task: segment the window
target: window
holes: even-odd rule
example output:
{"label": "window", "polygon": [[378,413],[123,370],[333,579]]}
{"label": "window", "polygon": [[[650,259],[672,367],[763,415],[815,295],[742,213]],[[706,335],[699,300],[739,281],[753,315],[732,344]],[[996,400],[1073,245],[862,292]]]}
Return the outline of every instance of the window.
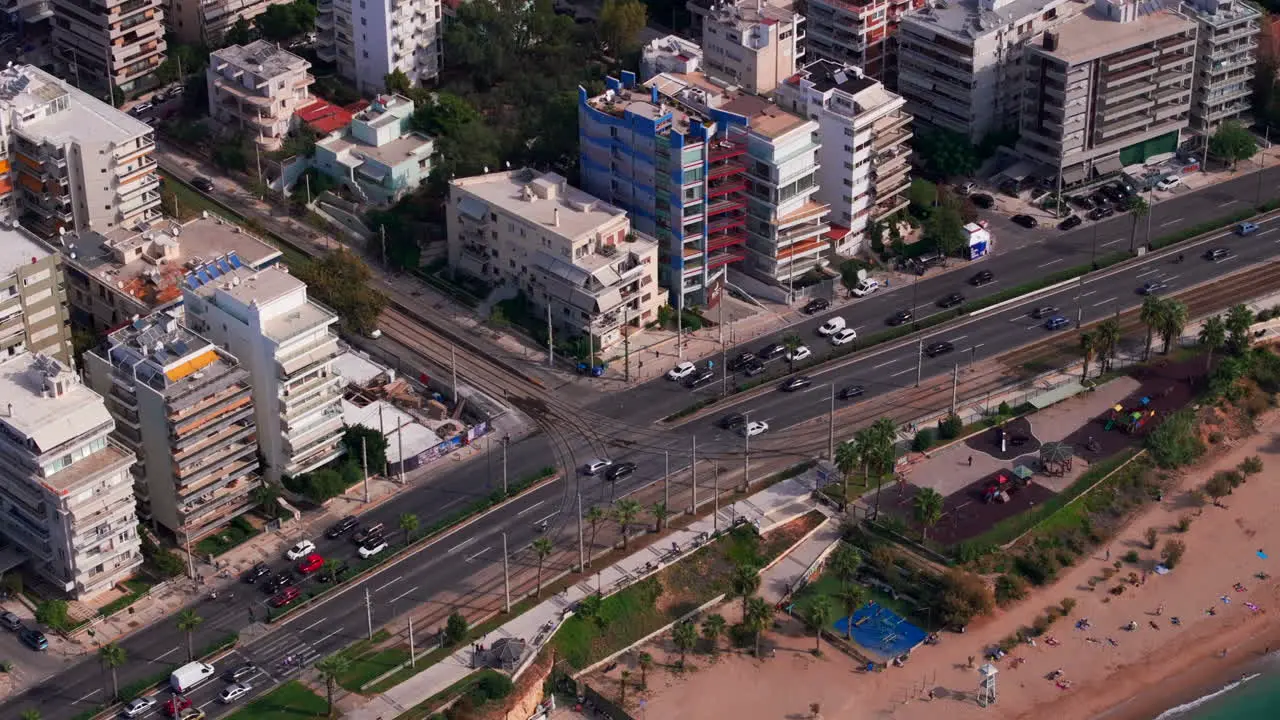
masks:
{"label": "window", "polygon": [[360,18],[361,24],[363,26],[367,26],[367,20],[364,16]]}
{"label": "window", "polygon": [[367,50],[361,52],[364,58],[369,58],[369,54]]}

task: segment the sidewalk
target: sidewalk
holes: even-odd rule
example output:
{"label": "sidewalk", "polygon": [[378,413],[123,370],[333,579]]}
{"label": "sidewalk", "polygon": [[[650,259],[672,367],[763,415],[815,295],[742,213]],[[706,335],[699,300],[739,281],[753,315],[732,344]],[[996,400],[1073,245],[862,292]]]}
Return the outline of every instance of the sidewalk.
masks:
{"label": "sidewalk", "polygon": [[[721,507],[719,514],[704,518],[670,534],[671,545],[653,546],[641,549],[548,599],[480,639],[479,643],[488,647],[501,638],[521,638],[531,641],[531,651],[536,653],[552,635],[570,607],[599,588],[607,596],[679,559],[682,555],[700,547],[717,526],[721,529],[731,527],[735,517],[743,518],[765,532],[818,507],[811,497],[817,474],[812,470],[799,476],[777,484],[728,507]],[[471,660],[472,651],[470,647],[458,650],[451,656],[371,700],[362,707],[344,714],[346,720],[385,720],[395,717],[429,698],[472,673]],[[780,562],[774,569],[785,566]]]}
{"label": "sidewalk", "polygon": [[817,560],[841,539],[841,521],[833,517],[827,519],[816,531],[789,554],[780,558],[776,564],[762,572],[759,595],[771,605],[776,606],[790,594],[791,588],[796,587],[805,574]]}

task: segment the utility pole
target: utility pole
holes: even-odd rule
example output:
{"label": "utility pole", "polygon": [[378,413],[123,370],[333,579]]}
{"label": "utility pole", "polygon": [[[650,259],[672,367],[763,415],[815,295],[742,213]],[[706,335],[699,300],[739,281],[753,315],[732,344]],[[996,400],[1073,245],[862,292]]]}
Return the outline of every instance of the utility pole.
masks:
{"label": "utility pole", "polygon": [[581,495],[580,491],[577,495],[577,509],[578,521],[577,526],[579,557],[579,572],[585,572],[585,550],[583,540],[583,516]]}
{"label": "utility pole", "polygon": [[548,343],[548,367],[554,369],[554,351],[553,332],[551,302],[548,297],[547,306],[547,321]]}
{"label": "utility pole", "polygon": [[379,228],[381,243],[381,247],[382,263],[385,269],[388,266],[385,231],[385,225],[380,225]]}
{"label": "utility pole", "polygon": [[744,417],[743,432],[745,445],[744,454],[744,465],[743,488],[744,493],[749,487],[749,453],[750,427],[749,412],[745,412]]}
{"label": "utility pole", "polygon": [[416,660],[414,642],[413,619],[411,614],[408,615],[408,628],[410,652],[410,659],[411,667],[416,667]]}
{"label": "utility pole", "polygon": [[721,347],[722,396],[727,396],[727,383],[728,379],[727,356],[727,348],[725,344],[724,331],[724,300],[722,291],[719,307],[719,340]]}
{"label": "utility pole", "polygon": [[397,439],[399,459],[399,470],[398,474],[400,483],[404,484],[404,476],[405,460],[403,444],[403,436],[402,427],[403,417],[398,415],[397,418]]}
{"label": "utility pole", "polygon": [[953,384],[951,402],[951,414],[956,416],[957,412],[958,377],[958,363],[953,366]]}
{"label": "utility pole", "polygon": [[188,564],[189,577],[194,581],[196,578],[196,573],[195,573],[193,557],[191,549],[190,535],[189,533],[185,535],[185,541]]}
{"label": "utility pole", "polygon": [[365,598],[367,622],[368,639],[372,640],[373,634],[371,603],[371,599],[369,590],[366,586],[365,591]]}
{"label": "utility pole", "polygon": [[510,586],[509,569],[509,560],[507,546],[507,533],[503,531],[502,536],[503,570],[504,580],[504,612],[509,615],[511,611]]}
{"label": "utility pole", "polygon": [[696,477],[696,435],[690,438],[692,442],[691,463],[690,469],[691,471],[691,484],[692,500],[691,515],[696,513],[697,508]]}
{"label": "utility pole", "polygon": [[304,173],[305,186],[306,188],[307,205],[309,208],[312,202],[311,195],[309,179],[309,173]]}
{"label": "utility pole", "polygon": [[367,460],[367,438],[362,435],[362,463],[364,471],[363,485],[364,489],[364,501],[366,504],[370,502],[369,488],[368,477],[369,479]]}
{"label": "utility pole", "polygon": [[1270,145],[1269,137],[1270,125],[1269,121],[1265,128],[1263,149],[1259,155],[1259,163],[1256,205],[1260,206],[1262,202],[1263,176],[1265,168],[1265,154]]}
{"label": "utility pole", "polygon": [[718,471],[718,462],[713,460],[713,487],[714,503],[713,526],[713,531],[718,533],[719,517],[719,496]]}
{"label": "utility pole", "polygon": [[507,458],[507,452],[509,441],[509,435],[504,435],[502,439],[502,470],[503,496],[506,497],[509,495],[508,486]]}
{"label": "utility pole", "polygon": [[624,381],[630,383],[630,367],[629,344],[629,312],[630,308],[627,304],[624,308],[624,323],[622,332],[624,344]]}
{"label": "utility pole", "polygon": [[460,400],[457,383],[456,362],[456,346],[452,342],[450,347],[451,357],[451,385],[454,405],[456,406]]}
{"label": "utility pole", "polygon": [[923,351],[923,336],[918,341],[917,366],[917,375],[915,387],[919,387],[921,382]]}
{"label": "utility pole", "polygon": [[683,303],[683,281],[681,278],[681,286],[678,290],[677,314],[677,334],[676,338],[678,359],[683,361],[683,336],[682,325]]}
{"label": "utility pole", "polygon": [[664,505],[670,510],[670,488],[669,481],[670,477],[669,458],[669,451],[664,450],[664,476],[663,480],[664,492]]}
{"label": "utility pole", "polygon": [[835,407],[835,385],[833,381],[830,390],[829,428],[828,447],[828,459],[834,463],[834,449],[835,443],[834,441],[835,419],[834,411]]}

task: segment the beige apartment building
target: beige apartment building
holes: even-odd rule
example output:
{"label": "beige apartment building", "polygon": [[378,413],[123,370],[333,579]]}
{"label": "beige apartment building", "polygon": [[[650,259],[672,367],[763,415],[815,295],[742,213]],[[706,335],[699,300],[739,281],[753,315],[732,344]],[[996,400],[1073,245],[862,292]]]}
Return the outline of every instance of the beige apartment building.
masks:
{"label": "beige apartment building", "polygon": [[804,17],[791,9],[790,4],[771,4],[755,0],[720,1],[702,8],[702,73],[753,93],[767,94],[794,73],[804,54]]}
{"label": "beige apartment building", "polygon": [[54,249],[23,229],[0,224],[0,361],[28,352],[44,355],[69,364],[72,356],[66,292],[61,257]]}
{"label": "beige apartment building", "polygon": [[78,0],[54,0],[54,16],[52,20],[52,38],[55,57],[60,61],[66,78],[79,88],[92,90],[106,98],[109,82],[111,89],[129,94],[144,90],[155,84],[153,75],[165,58],[166,44],[162,0],[104,0],[95,4]]}
{"label": "beige apartment building", "polygon": [[242,132],[254,139],[261,149],[268,151],[279,149],[289,130],[295,112],[313,101],[309,89],[315,78],[309,73],[310,62],[265,40],[258,40],[244,46],[231,46],[212,52],[206,74],[211,118],[226,133]]}
{"label": "beige apartment building", "polygon": [[1240,119],[1250,111],[1258,46],[1259,25],[1262,14],[1258,8],[1241,0],[1184,0],[1183,11],[1198,23],[1198,39],[1190,125],[1192,130],[1203,135],[1212,134],[1224,121]]}
{"label": "beige apartment building", "polygon": [[168,0],[165,10],[165,21],[181,42],[216,47],[229,29],[241,19],[251,23],[271,5],[287,3],[291,0]]}
{"label": "beige apartment building", "polygon": [[867,77],[887,81],[894,66],[893,53],[898,22],[907,10],[924,8],[927,0],[809,0],[806,9],[809,51],[818,57],[839,63],[849,64],[860,68]]}
{"label": "beige apartment building", "polygon": [[1064,187],[1117,172],[1124,166],[1175,150],[1190,119],[1197,32],[1196,23],[1172,10],[1121,0],[1097,0],[1092,7],[1043,35],[1041,41],[1026,48],[1026,79],[1018,147],[1020,154],[1059,170]]}
{"label": "beige apartment building", "polygon": [[658,242],[634,232],[625,212],[573,187],[557,174],[522,169],[453,180],[450,184],[447,218],[450,267],[496,286],[506,286],[524,293],[540,314],[548,313],[555,332],[575,337],[591,335],[602,352],[657,319],[657,309],[665,303],[665,292],[657,286]]}

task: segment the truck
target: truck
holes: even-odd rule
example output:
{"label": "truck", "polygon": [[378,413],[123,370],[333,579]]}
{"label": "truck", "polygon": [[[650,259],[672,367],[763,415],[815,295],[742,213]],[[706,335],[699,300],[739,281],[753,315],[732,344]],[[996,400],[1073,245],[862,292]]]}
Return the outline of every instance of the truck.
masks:
{"label": "truck", "polygon": [[175,693],[185,693],[213,677],[215,673],[214,667],[210,664],[199,662],[193,662],[182,666],[173,671],[170,678],[170,686]]}

